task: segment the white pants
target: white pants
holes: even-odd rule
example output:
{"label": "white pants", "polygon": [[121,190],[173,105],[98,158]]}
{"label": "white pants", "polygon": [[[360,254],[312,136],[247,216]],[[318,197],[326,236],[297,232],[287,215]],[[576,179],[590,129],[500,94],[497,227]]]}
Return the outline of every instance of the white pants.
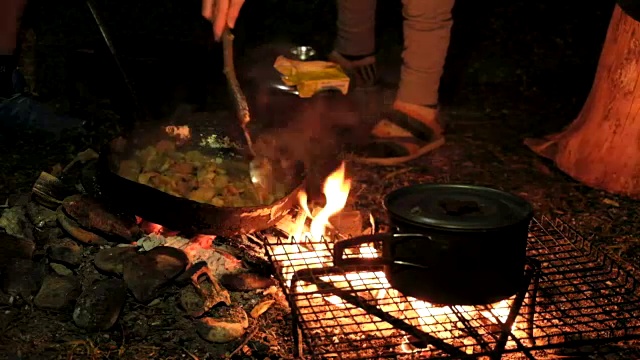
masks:
{"label": "white pants", "polygon": [[[452,22],[451,12],[455,0],[403,0],[403,16],[404,50],[402,54],[403,62],[397,100],[418,105],[436,105],[438,101],[438,89],[449,44]],[[369,55],[375,52],[375,24],[376,0],[337,0],[338,12],[336,50],[343,55]]]}

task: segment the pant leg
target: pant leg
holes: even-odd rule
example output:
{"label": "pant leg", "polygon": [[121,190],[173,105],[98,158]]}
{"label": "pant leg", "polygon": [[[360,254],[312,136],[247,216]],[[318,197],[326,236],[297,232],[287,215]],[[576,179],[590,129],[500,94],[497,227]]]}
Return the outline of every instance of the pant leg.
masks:
{"label": "pant leg", "polygon": [[19,20],[21,16],[26,0],[0,0],[0,55],[10,55],[14,52],[16,45],[19,24]]}
{"label": "pant leg", "polygon": [[335,50],[341,54],[356,56],[373,54],[375,50],[375,28],[376,0],[337,0],[338,15],[337,24],[337,36]]}
{"label": "pant leg", "polygon": [[404,21],[403,25],[404,37],[404,50],[402,54],[403,61],[399,89],[397,96],[398,101],[419,105],[436,105],[438,101],[438,90],[448,48],[452,23],[451,11],[455,0],[402,0]]}

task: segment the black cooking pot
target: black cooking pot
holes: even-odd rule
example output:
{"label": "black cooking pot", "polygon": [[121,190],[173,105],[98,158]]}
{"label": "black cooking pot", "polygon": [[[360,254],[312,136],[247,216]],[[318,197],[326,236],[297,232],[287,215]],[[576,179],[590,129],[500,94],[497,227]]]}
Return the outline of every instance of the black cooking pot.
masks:
{"label": "black cooking pot", "polygon": [[[384,200],[392,227],[392,233],[357,237],[337,242],[334,247],[334,265],[340,267],[351,267],[384,265],[384,271],[391,286],[405,295],[440,305],[477,305],[494,303],[512,296],[522,288],[525,276],[526,249],[529,224],[533,216],[532,206],[522,198],[492,188],[464,185],[423,184],[394,190]],[[382,241],[382,258],[364,258],[348,257],[345,250],[362,244]]]}

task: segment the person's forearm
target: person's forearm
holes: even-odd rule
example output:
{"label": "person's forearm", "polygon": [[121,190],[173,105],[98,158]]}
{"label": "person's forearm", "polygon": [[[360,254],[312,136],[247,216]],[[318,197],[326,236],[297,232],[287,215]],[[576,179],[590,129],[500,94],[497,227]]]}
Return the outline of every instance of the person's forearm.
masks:
{"label": "person's forearm", "polygon": [[9,55],[14,52],[16,45],[19,22],[26,0],[0,0],[0,55]]}

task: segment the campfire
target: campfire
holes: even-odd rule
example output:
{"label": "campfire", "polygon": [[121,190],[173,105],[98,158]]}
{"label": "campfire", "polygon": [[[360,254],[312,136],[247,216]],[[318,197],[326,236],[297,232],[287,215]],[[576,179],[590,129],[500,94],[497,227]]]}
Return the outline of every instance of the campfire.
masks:
{"label": "campfire", "polygon": [[[295,275],[302,271],[331,269],[333,242],[345,236],[337,232],[330,220],[345,208],[351,187],[351,181],[345,176],[345,163],[326,178],[323,189],[326,204],[311,211],[307,203],[307,197],[304,191],[299,194],[301,212],[289,223],[283,223],[278,226],[289,235],[285,243],[275,237],[267,237],[268,247],[280,270],[287,289],[297,301],[296,305],[300,312],[301,322],[310,322],[316,329],[341,327],[341,331],[335,333],[336,341],[345,341],[344,336],[351,342],[358,342],[358,337],[373,336],[384,338],[397,334],[397,330],[392,324],[383,321],[336,293],[366,293],[368,302],[374,302],[381,312],[425,331],[438,333],[438,339],[462,341],[465,353],[472,354],[477,341],[470,335],[460,340],[457,322],[476,322],[484,320],[489,329],[495,331],[508,320],[513,299],[507,299],[480,309],[470,306],[441,307],[410,297],[405,297],[390,286],[383,271],[340,272],[336,274],[317,272],[313,279],[303,279]],[[405,336],[396,349],[401,353],[427,352],[430,347],[425,344],[421,347],[409,336]],[[348,252],[351,257],[378,257],[379,251],[374,244],[363,245]],[[375,224],[371,216],[369,231],[375,231]],[[327,290],[327,285],[334,289],[333,293]],[[316,280],[325,285],[320,288]],[[455,321],[456,316],[462,317]]]}
{"label": "campfire", "polygon": [[[338,268],[332,263],[334,244],[357,234],[342,234],[332,220],[338,221],[349,196],[351,181],[345,177],[344,163],[326,179],[323,190],[326,200],[325,206],[310,209],[304,191],[299,196],[301,212],[277,225],[288,236],[265,236],[268,252],[278,268],[280,279],[296,314],[294,328],[299,327],[312,351],[323,358],[373,358],[388,357],[407,358],[456,357],[489,355],[494,356],[507,352],[520,352],[533,359],[532,351],[590,337],[608,328],[620,328],[619,332],[628,335],[627,323],[594,306],[593,297],[605,299],[613,306],[626,307],[626,301],[615,300],[606,294],[605,284],[610,284],[620,269],[612,268],[612,273],[603,274],[596,269],[613,264],[604,255],[592,249],[583,250],[584,239],[561,222],[547,219],[535,220],[530,228],[526,287],[516,295],[489,305],[471,306],[441,306],[404,295],[392,287],[381,269]],[[374,258],[381,256],[381,244],[371,242],[348,250],[349,257]],[[370,224],[364,232],[376,232],[374,220],[370,215]],[[580,322],[568,314],[582,314]],[[640,315],[637,307],[629,317]],[[547,295],[538,298],[539,291]]]}
{"label": "campfire", "polygon": [[[74,325],[88,331],[107,331],[122,317],[127,298],[150,307],[166,302],[166,290],[172,288],[184,328],[192,329],[208,343],[231,344],[221,352],[249,355],[252,339],[272,338],[271,342],[285,341],[275,337],[268,313],[291,313],[291,333],[295,357],[308,353],[320,358],[427,358],[497,356],[514,351],[533,359],[536,351],[605,337],[610,340],[640,337],[640,301],[633,276],[561,221],[541,217],[530,222],[523,282],[516,293],[498,301],[480,305],[441,305],[403,294],[392,282],[384,266],[338,266],[335,262],[335,249],[341,245],[348,259],[383,259],[384,243],[376,239],[351,246],[342,246],[361,236],[386,234],[371,214],[348,206],[352,185],[344,162],[324,180],[322,204],[310,202],[304,190],[297,193],[297,206],[273,227],[249,234],[226,236],[181,233],[138,216],[127,216],[110,212],[87,187],[79,194],[62,185],[55,175],[43,172],[29,198],[4,210],[0,223],[9,237],[10,250],[0,253],[5,261],[3,290],[15,297],[34,298],[35,307],[50,310],[72,309]],[[44,246],[44,260],[55,273],[46,276],[41,287],[13,282],[40,272],[31,258],[38,247]],[[81,286],[77,277],[94,266],[103,274]],[[78,161],[86,171],[97,154],[85,151]],[[465,202],[462,210],[472,207],[473,217],[479,210]],[[92,267],[82,263],[89,253]],[[465,289],[475,284],[458,283]],[[425,279],[415,278],[416,285]]]}

